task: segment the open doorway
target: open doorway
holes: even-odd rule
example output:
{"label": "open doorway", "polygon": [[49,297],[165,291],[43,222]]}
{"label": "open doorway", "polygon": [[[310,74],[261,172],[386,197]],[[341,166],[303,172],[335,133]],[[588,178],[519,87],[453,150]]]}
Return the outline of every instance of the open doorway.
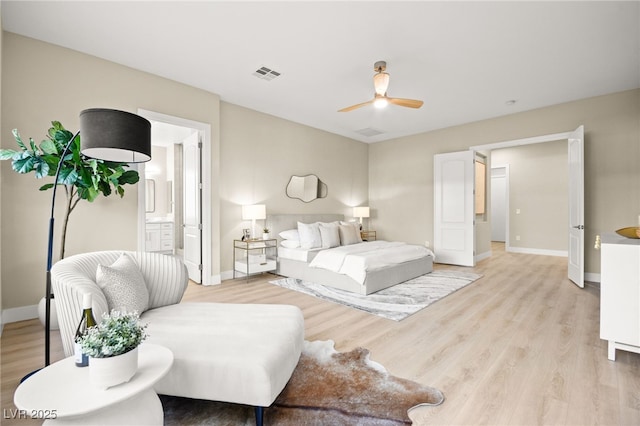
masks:
{"label": "open doorway", "polygon": [[[475,236],[477,229],[473,216],[474,195],[473,188],[475,181],[474,156],[476,151],[485,152],[505,148],[559,141],[566,141],[568,149],[566,163],[568,172],[568,222],[560,234],[562,238],[568,237],[568,278],[580,287],[584,285],[584,128],[580,125],[575,131],[470,147],[468,151],[439,154],[434,155],[434,242],[439,251],[439,262],[465,266],[475,264],[476,250],[481,243],[490,247],[490,234],[483,235],[479,241]],[[527,178],[528,183],[549,175],[548,168],[542,168],[530,160],[526,166],[535,168],[534,173]],[[547,237],[552,234],[540,232],[547,230],[544,226],[523,228],[532,235]],[[523,196],[536,203],[536,191],[523,191]],[[549,209],[546,205],[536,205],[542,219]],[[515,203],[511,198],[510,203],[513,209]]]}
{"label": "open doorway", "polygon": [[139,185],[138,211],[139,223],[138,250],[156,252],[180,257],[188,268],[190,280],[208,286],[210,274],[210,237],[206,237],[206,230],[210,229],[210,215],[202,214],[210,203],[206,190],[209,186],[209,173],[203,169],[204,146],[210,135],[209,125],[147,111],[139,111],[140,115],[148,119],[152,125],[152,160],[139,169],[144,185]]}

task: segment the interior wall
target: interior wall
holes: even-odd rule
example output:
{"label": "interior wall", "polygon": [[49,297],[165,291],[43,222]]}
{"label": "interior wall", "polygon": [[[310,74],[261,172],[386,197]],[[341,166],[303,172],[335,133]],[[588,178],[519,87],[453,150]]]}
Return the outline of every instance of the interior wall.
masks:
{"label": "interior wall", "polygon": [[527,249],[568,252],[568,155],[567,140],[534,144],[496,150],[491,151],[491,159],[493,164],[509,165],[509,198],[510,202],[509,221],[509,246],[514,249]]}
{"label": "interior wall", "polygon": [[[24,137],[32,137],[38,142],[43,139],[52,120],[60,120],[68,130],[76,130],[79,125],[78,115],[83,109],[97,107],[113,108],[136,113],[139,108],[210,124],[212,129],[211,165],[214,183],[219,180],[219,96],[205,91],[57,46],[5,32],[4,39],[2,85],[2,123],[0,135],[2,148],[16,148],[10,131],[16,127]],[[2,261],[3,305],[5,309],[35,305],[44,295],[47,232],[51,192],[37,190],[46,181],[35,179],[33,174],[20,176],[5,164],[2,170]],[[126,185],[123,199],[116,196],[100,197],[93,203],[81,202],[72,214],[67,237],[67,255],[83,252],[114,249],[136,250],[137,244],[137,186]],[[61,233],[61,219],[63,212],[64,191],[60,191],[60,197],[56,207],[56,254]],[[211,191],[213,216],[219,217],[219,190],[215,184]],[[212,273],[219,273],[219,240],[213,242]],[[219,222],[213,224],[213,234],[218,236]]]}
{"label": "interior wall", "polygon": [[[368,145],[360,142],[228,103],[221,102],[221,120],[223,124],[221,131],[221,210],[222,215],[221,254],[223,271],[232,271],[232,241],[241,237],[243,228],[250,227],[250,222],[241,221],[241,206],[247,204],[266,204],[267,214],[306,213],[333,213],[344,214],[346,219],[352,219],[352,207],[368,203]],[[285,190],[291,176],[314,174],[327,185],[327,196],[307,203],[287,197]],[[263,227],[264,221],[257,221],[257,227]]]}
{"label": "interior wall", "polygon": [[472,146],[571,131],[581,125],[585,126],[585,268],[587,273],[600,273],[600,254],[594,247],[595,235],[611,232],[622,227],[635,225],[640,211],[640,111],[640,89],[636,89],[542,108],[373,144],[369,150],[369,164],[370,203],[375,213],[373,229],[377,229],[380,237],[423,244],[426,240],[433,241],[433,158],[434,154],[465,150]]}

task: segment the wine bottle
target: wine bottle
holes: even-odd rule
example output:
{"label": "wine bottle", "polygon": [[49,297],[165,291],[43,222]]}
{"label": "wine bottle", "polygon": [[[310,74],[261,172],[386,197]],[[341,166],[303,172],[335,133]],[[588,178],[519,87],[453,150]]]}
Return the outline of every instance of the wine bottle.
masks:
{"label": "wine bottle", "polygon": [[81,367],[88,366],[88,356],[82,352],[80,341],[89,328],[96,325],[92,310],[92,295],[86,292],[83,296],[83,312],[74,339],[74,353],[76,366]]}

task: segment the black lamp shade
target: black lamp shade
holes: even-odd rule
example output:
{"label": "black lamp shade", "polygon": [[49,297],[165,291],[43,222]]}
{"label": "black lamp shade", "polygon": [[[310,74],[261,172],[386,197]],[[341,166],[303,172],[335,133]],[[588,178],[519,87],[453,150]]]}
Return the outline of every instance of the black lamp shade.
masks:
{"label": "black lamp shade", "polygon": [[107,161],[130,163],[148,162],[151,158],[151,125],[149,121],[135,114],[118,110],[94,108],[83,110],[80,115],[81,153],[86,156]]}

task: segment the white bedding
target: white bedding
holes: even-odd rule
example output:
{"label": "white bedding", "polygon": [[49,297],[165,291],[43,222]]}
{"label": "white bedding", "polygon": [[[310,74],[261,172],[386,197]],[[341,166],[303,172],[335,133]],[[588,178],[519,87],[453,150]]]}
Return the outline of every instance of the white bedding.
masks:
{"label": "white bedding", "polygon": [[278,249],[278,257],[293,260],[309,263],[322,249],[311,249],[293,248],[289,248],[280,246]]}
{"label": "white bedding", "polygon": [[401,242],[391,242],[379,240],[371,242],[366,242],[333,248],[320,251],[309,264],[310,267],[326,269],[338,273],[347,275],[360,284],[364,284],[367,272],[429,256],[434,256],[431,250],[423,246],[409,244]]}

